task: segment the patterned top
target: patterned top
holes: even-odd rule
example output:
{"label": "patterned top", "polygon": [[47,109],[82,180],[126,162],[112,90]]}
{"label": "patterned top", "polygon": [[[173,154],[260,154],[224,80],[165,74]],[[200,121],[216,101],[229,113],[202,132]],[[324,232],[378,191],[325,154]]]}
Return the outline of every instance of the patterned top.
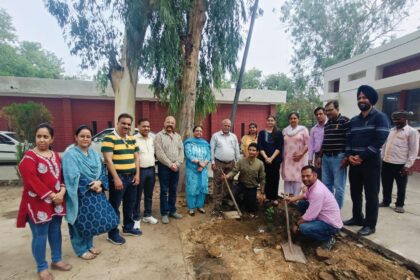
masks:
{"label": "patterned top", "polygon": [[331,153],[344,152],[346,145],[346,136],[348,132],[349,128],[350,122],[348,118],[339,114],[336,119],[329,119],[325,126],[324,130],[324,134],[322,146],[322,152]]}
{"label": "patterned top", "polygon": [[117,173],[121,173],[136,174],[135,155],[139,150],[134,136],[127,135],[125,139],[121,138],[115,131],[105,136],[102,143],[101,152],[104,153],[113,153],[112,160]]}
{"label": "patterned top", "polygon": [[28,216],[34,224],[39,224],[49,222],[53,216],[65,216],[66,212],[64,203],[55,205],[48,196],[52,193],[59,193],[62,184],[61,165],[59,155],[53,151],[51,159],[43,157],[32,150],[28,150],[25,154],[18,166],[24,182],[24,186],[23,190],[21,203],[19,209],[17,220],[17,227],[25,227]]}
{"label": "patterned top", "polygon": [[154,141],[156,156],[159,162],[169,167],[174,163],[179,167],[183,163],[184,159],[184,150],[183,143],[181,137],[178,133],[174,133],[168,134],[164,129],[157,133]]}
{"label": "patterned top", "polygon": [[361,113],[350,120],[350,129],[346,141],[346,156],[355,155],[359,155],[363,159],[367,159],[379,154],[381,148],[387,139],[389,132],[389,123],[385,114],[376,110],[377,109],[373,108],[365,118]]}

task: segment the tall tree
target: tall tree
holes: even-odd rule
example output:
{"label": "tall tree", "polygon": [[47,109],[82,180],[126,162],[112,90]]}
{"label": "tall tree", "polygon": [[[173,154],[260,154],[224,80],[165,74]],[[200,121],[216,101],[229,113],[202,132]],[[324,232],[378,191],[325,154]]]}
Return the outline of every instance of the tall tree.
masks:
{"label": "tall tree", "polygon": [[29,77],[50,78],[61,78],[64,71],[62,60],[57,57],[54,53],[44,50],[40,44],[36,42],[26,42],[28,41],[19,42],[15,33],[15,29],[12,23],[12,19],[8,13],[4,10],[0,8],[0,76],[7,76]]}
{"label": "tall tree", "polygon": [[177,114],[180,121],[180,128],[181,134],[184,138],[190,135],[195,118],[204,116],[215,108],[215,100],[212,91],[212,87],[220,88],[225,72],[235,73],[236,69],[235,65],[238,51],[242,44],[242,40],[240,32],[241,23],[245,18],[245,7],[241,0],[228,1],[216,0],[208,1],[204,0],[180,1],[168,1],[166,7],[171,12],[163,13],[160,6],[152,16],[150,36],[145,46],[144,69],[147,76],[153,80],[153,86],[158,97],[163,101],[168,102],[171,113]]}
{"label": "tall tree", "polygon": [[12,19],[5,9],[0,8],[0,44],[7,44],[15,42],[17,39],[15,32],[16,31],[12,23]]}
{"label": "tall tree", "polygon": [[135,106],[136,88],[142,48],[148,26],[153,5],[158,5],[165,0],[118,0],[96,1],[74,0],[43,0],[49,12],[56,18],[70,47],[71,53],[82,57],[82,68],[93,68],[97,67],[101,70],[98,79],[104,88],[109,80],[115,95],[115,118],[123,111],[135,116]]}
{"label": "tall tree", "polygon": [[287,24],[287,31],[291,34],[294,47],[294,55],[292,59],[294,78],[307,82],[306,88],[318,88],[322,83],[322,73],[327,67],[349,58],[355,55],[363,53],[376,44],[389,40],[392,33],[401,21],[406,17],[413,2],[412,0],[354,0],[350,1],[334,0],[287,0],[282,7],[281,21]]}

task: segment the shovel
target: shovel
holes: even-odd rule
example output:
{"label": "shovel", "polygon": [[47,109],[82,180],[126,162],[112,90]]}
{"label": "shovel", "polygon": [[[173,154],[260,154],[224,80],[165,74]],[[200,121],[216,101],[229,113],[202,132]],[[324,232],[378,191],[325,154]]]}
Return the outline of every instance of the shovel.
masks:
{"label": "shovel", "polygon": [[[285,258],[286,261],[296,262],[306,264],[307,261],[305,256],[300,246],[297,245],[292,243],[291,236],[290,228],[289,224],[288,205],[287,201],[284,199],[285,203],[286,222],[288,238],[288,242],[283,242],[281,245]],[[285,194],[285,198],[288,196],[286,195]]]}
{"label": "shovel", "polygon": [[[232,192],[228,182],[226,178],[224,178],[224,182],[227,188],[231,198],[234,204],[237,211],[237,213],[234,212],[236,211],[228,211],[223,213],[224,217],[227,219],[238,219],[242,218],[242,214],[238,206],[234,196]],[[221,173],[224,175],[226,174],[220,169]]]}

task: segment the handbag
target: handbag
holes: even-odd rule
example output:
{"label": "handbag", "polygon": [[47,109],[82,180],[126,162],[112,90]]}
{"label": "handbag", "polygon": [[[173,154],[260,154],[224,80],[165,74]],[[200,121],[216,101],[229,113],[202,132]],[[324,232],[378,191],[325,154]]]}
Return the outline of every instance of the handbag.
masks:
{"label": "handbag", "polygon": [[104,233],[109,231],[112,229],[117,227],[119,223],[119,218],[115,212],[115,211],[107,199],[104,192],[97,193],[88,189],[83,195],[79,195],[79,206],[77,218],[75,222],[76,227],[83,237],[90,237]]}

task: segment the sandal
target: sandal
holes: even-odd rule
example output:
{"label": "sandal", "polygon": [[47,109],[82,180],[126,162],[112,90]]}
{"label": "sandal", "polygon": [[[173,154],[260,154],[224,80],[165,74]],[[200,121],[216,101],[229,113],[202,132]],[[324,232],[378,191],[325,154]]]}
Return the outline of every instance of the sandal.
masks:
{"label": "sandal", "polygon": [[203,208],[198,208],[198,211],[203,214],[207,213],[205,212],[207,211]]}
{"label": "sandal", "polygon": [[97,255],[93,253],[90,250],[86,252],[79,256],[81,258],[84,260],[91,260],[95,258],[96,258]]}
{"label": "sandal", "polygon": [[89,249],[89,252],[95,255],[97,255],[101,254],[102,251],[101,250],[94,247],[93,247]]}
{"label": "sandal", "polygon": [[188,212],[190,216],[194,216],[195,214],[194,210],[189,210],[189,212]]}
{"label": "sandal", "polygon": [[62,261],[55,263],[51,263],[51,269],[63,271],[68,271],[72,269],[72,265],[69,264]]}
{"label": "sandal", "polygon": [[39,279],[42,280],[53,280],[54,278],[52,274],[46,269],[38,273]]}

